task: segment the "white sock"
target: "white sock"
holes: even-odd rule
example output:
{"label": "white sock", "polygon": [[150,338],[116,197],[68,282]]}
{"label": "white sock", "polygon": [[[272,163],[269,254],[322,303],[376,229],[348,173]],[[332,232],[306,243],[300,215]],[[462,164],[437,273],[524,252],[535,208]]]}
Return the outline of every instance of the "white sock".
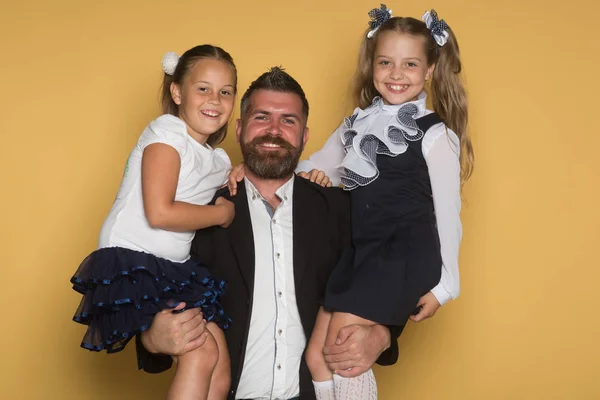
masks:
{"label": "white sock", "polygon": [[335,399],[340,400],[377,400],[377,388],[375,378],[372,369],[370,369],[357,377],[351,378],[347,378],[334,374],[335,390]]}
{"label": "white sock", "polygon": [[328,381],[320,382],[312,381],[314,387],[317,400],[335,400],[334,381],[330,380]]}

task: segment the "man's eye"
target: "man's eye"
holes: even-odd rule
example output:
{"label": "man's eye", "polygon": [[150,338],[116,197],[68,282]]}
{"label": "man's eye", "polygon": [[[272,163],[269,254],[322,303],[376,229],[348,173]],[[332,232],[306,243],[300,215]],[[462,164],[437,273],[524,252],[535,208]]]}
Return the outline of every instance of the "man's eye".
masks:
{"label": "man's eye", "polygon": [[198,90],[202,92],[204,92],[208,91],[208,88],[206,87],[198,87]]}

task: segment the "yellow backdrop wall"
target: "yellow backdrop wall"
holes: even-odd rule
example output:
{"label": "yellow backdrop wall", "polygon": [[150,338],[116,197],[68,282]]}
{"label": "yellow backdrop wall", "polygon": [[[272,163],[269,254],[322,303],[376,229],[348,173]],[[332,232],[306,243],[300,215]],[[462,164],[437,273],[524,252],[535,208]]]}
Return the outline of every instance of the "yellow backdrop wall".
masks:
{"label": "yellow backdrop wall", "polygon": [[[374,1],[269,1],[145,1],[3,0],[0,4],[0,135],[0,211],[1,320],[0,339],[0,399],[161,399],[171,375],[151,376],[137,371],[133,347],[117,355],[93,354],[78,348],[85,327],[69,322],[80,298],[67,283],[81,259],[95,248],[98,232],[118,187],[126,157],[146,124],[158,114],[158,91],[161,77],[160,60],[165,50],[181,52],[199,43],[214,43],[226,48],[238,62],[240,91],[270,66],[282,65],[303,84],[311,104],[311,137],[305,156],[320,147],[348,109],[348,86],[354,67],[358,42],[368,19],[365,12],[379,5]],[[419,16],[431,6],[454,28],[461,46],[470,98],[471,127],[477,158],[475,174],[465,187],[464,236],[461,253],[462,295],[427,322],[409,326],[400,340],[401,358],[396,366],[376,369],[382,399],[600,399],[600,324],[597,319],[599,266],[597,254],[600,224],[598,177],[600,170],[600,132],[595,122],[599,90],[598,3],[592,0],[548,1],[417,0],[388,3],[395,15]],[[236,162],[241,158],[231,131],[224,145]]]}

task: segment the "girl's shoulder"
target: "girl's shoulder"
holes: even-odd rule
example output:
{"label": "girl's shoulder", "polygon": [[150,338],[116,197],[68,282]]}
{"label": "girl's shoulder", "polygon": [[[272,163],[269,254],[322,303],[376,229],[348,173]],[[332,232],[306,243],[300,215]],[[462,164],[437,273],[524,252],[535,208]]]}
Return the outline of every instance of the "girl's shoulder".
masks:
{"label": "girl's shoulder", "polygon": [[169,145],[173,147],[179,152],[185,148],[188,142],[186,125],[183,121],[175,116],[168,114],[164,114],[149,123],[142,133],[137,143],[143,148],[154,143],[161,143]]}
{"label": "girl's shoulder", "polygon": [[[427,154],[438,140],[443,140],[458,156],[460,149],[460,141],[456,133],[446,126],[445,122],[438,120],[425,131],[422,143],[423,153]],[[433,112],[425,116],[433,115]]]}

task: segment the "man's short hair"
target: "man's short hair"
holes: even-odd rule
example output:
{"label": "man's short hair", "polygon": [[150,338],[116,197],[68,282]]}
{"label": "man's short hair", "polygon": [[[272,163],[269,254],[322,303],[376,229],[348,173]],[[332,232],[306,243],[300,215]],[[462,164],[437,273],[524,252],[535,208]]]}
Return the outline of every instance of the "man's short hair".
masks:
{"label": "man's short hair", "polygon": [[252,93],[259,90],[267,90],[285,93],[293,93],[298,95],[302,102],[302,113],[306,121],[308,119],[309,109],[309,105],[303,89],[299,83],[281,67],[272,67],[269,71],[265,72],[254,81],[251,84],[244,94],[241,101],[241,118],[243,120],[248,111],[249,104]]}

